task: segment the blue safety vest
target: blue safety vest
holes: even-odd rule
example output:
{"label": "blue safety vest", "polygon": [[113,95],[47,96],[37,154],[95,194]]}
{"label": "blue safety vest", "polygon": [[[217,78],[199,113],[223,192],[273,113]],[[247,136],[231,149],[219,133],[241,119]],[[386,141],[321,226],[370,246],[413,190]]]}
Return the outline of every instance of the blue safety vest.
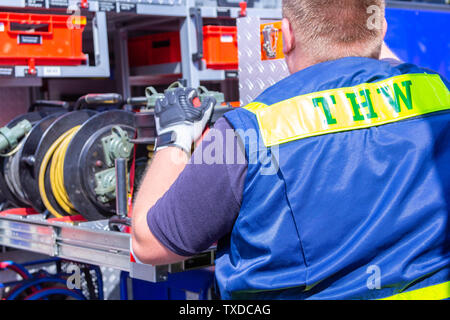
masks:
{"label": "blue safety vest", "polygon": [[223,299],[444,299],[450,297],[450,218],[450,84],[436,73],[409,64],[393,65],[388,62],[364,58],[345,58],[315,65],[292,75],[272,86],[246,107],[229,112],[225,116],[234,128],[244,145],[248,164],[240,213],[228,238],[220,242],[216,262],[216,277]]}

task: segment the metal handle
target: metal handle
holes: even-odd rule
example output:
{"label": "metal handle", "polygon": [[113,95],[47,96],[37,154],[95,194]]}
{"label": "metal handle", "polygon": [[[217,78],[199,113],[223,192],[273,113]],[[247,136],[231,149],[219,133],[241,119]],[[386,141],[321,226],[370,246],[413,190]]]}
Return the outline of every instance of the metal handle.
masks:
{"label": "metal handle", "polygon": [[203,48],[203,23],[201,13],[201,8],[195,7],[191,8],[190,9],[190,14],[194,19],[196,28],[197,44],[197,53],[192,54],[192,58],[194,62],[200,61],[204,57]]}
{"label": "metal handle", "polygon": [[266,25],[262,31],[264,43],[263,44],[263,48],[268,58],[272,58],[270,59],[276,58],[277,50],[276,52],[277,47],[278,37],[278,30],[271,25]]}
{"label": "metal handle", "polygon": [[132,98],[128,98],[126,102],[127,102],[128,105],[135,106],[146,106],[147,104],[147,97],[130,97]]}
{"label": "metal handle", "polygon": [[28,112],[32,112],[36,110],[36,108],[43,107],[61,108],[67,110],[69,109],[69,103],[64,101],[42,100],[37,100],[29,107]]}
{"label": "metal handle", "polygon": [[[238,7],[240,6],[239,3],[244,1],[242,1],[234,2],[226,0],[217,0],[217,5],[220,7]],[[253,8],[255,0],[247,0],[247,7],[249,8]]]}
{"label": "metal handle", "polygon": [[128,194],[127,185],[128,187],[127,178],[127,159],[123,158],[115,158],[116,182],[116,214],[122,217],[126,217],[128,213],[128,206],[127,202]]}
{"label": "metal handle", "polygon": [[107,93],[105,94],[88,94],[79,98],[74,106],[73,110],[79,110],[85,107],[95,107],[108,105],[113,106],[115,105],[120,106],[124,103],[121,95],[116,93]]}
{"label": "metal handle", "polygon": [[184,85],[179,81],[176,81],[172,83],[167,87],[166,91],[170,91],[172,89],[178,88],[182,88],[186,86]]}
{"label": "metal handle", "polygon": [[[8,21],[6,25],[7,32],[11,34],[17,35],[21,35],[25,36],[30,35],[41,35],[39,36],[52,35],[53,33],[53,21],[49,20],[44,20],[46,21],[42,21],[42,25],[48,25],[48,31],[36,31],[32,29],[28,30],[29,31],[16,30],[12,30],[11,25],[11,21]],[[23,25],[30,25],[32,26],[36,24],[31,21],[25,21],[20,23]]]}

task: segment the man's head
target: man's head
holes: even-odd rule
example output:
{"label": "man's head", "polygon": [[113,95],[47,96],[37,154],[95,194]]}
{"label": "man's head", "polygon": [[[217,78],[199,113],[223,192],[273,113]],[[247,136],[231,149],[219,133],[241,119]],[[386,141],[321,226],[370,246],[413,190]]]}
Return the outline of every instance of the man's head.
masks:
{"label": "man's head", "polygon": [[285,54],[287,63],[291,72],[295,72],[309,66],[322,62],[351,56],[379,58],[380,53],[387,26],[384,16],[385,0],[283,0],[283,19],[282,28]]}

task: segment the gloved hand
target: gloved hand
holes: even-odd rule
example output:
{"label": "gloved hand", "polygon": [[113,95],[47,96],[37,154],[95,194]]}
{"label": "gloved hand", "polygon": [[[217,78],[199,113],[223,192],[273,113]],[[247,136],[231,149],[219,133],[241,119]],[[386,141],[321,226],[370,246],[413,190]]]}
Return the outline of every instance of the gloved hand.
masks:
{"label": "gloved hand", "polygon": [[194,107],[194,100],[199,99],[197,90],[192,88],[178,88],[166,93],[164,98],[157,100],[155,106],[155,119],[157,135],[155,150],[157,151],[170,146],[176,146],[180,148],[190,155],[191,151],[192,143],[201,137],[203,131],[210,120],[216,101],[213,97],[205,97],[200,106]]}

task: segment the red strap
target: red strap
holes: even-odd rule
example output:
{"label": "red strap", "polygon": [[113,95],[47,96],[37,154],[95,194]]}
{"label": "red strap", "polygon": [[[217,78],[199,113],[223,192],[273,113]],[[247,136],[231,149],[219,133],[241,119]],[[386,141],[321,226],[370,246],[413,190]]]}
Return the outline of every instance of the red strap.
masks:
{"label": "red strap", "polygon": [[37,212],[32,208],[12,208],[14,209],[10,209],[0,212],[0,216],[11,215],[27,216],[29,215],[40,214]]}
{"label": "red strap", "polygon": [[[133,149],[133,158],[129,176],[130,178],[130,193],[128,196],[128,217],[131,217],[132,213],[132,205],[134,189],[135,177],[135,173],[136,153],[136,144]],[[126,226],[124,230],[127,234],[131,232],[131,228]],[[134,138],[135,140],[137,137],[137,133],[136,131]]]}
{"label": "red strap", "polygon": [[28,74],[31,75],[36,75],[37,73],[35,62],[35,60],[36,59],[32,58],[28,60]]}
{"label": "red strap", "polygon": [[58,218],[53,218],[47,219],[47,221],[64,222],[70,222],[68,223],[77,222],[87,222],[87,220],[81,215],[75,215],[73,216],[66,216]]}
{"label": "red strap", "polygon": [[240,11],[240,17],[244,17],[247,16],[247,2],[245,1],[241,1],[239,4],[241,10]]}

